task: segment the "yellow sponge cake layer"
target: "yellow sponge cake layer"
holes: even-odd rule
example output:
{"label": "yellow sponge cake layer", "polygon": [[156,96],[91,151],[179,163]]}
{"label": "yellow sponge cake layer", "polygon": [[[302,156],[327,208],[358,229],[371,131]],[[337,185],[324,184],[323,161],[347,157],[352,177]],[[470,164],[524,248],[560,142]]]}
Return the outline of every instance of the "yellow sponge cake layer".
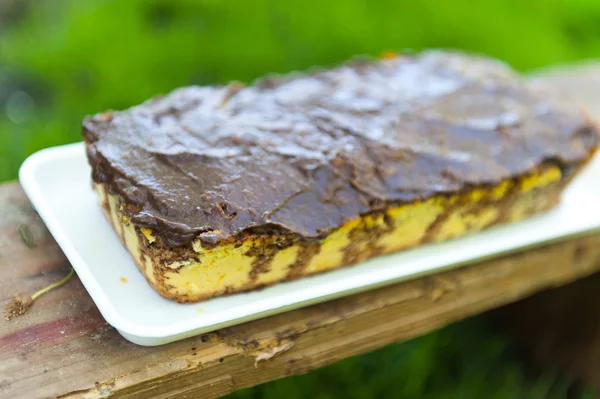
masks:
{"label": "yellow sponge cake layer", "polygon": [[109,193],[105,184],[94,185],[106,214],[149,283],[163,296],[181,302],[195,302],[218,295],[244,291],[353,264],[372,257],[431,242],[443,241],[487,228],[496,224],[519,220],[552,207],[557,201],[565,180],[557,166],[543,166],[530,174],[489,187],[473,189],[456,195],[432,197],[426,200],[389,207],[384,211],[363,215],[346,223],[320,240],[307,240],[293,234],[261,233],[245,233],[211,247],[204,247],[198,239],[186,247],[171,248],[161,245],[160,238],[149,229],[136,226],[122,214],[119,198]]}

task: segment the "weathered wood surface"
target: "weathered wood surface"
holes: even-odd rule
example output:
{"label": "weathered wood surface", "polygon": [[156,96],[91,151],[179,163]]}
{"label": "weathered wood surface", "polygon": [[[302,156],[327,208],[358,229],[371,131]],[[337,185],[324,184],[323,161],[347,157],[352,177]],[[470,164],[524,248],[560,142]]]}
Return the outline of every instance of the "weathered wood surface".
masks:
{"label": "weathered wood surface", "polygon": [[[238,389],[289,375],[307,372],[348,356],[359,354],[393,342],[414,337],[468,316],[520,299],[546,288],[563,285],[600,270],[600,234],[594,234],[388,287],[252,322],[156,348],[139,347],[128,342],[106,324],[78,279],[74,278],[67,285],[40,298],[27,314],[11,321],[0,320],[0,397],[13,398],[60,397],[77,398],[120,397],[193,398],[217,397]],[[4,306],[15,293],[31,294],[42,287],[63,277],[68,271],[67,261],[33,210],[19,186],[13,183],[0,186],[0,305]],[[574,73],[552,72],[543,79],[555,82],[574,99],[589,86],[588,76],[598,76],[599,66],[577,69]],[[23,225],[27,225],[35,242],[34,248],[30,239],[24,240],[20,231]],[[587,104],[597,107],[591,92]]]}

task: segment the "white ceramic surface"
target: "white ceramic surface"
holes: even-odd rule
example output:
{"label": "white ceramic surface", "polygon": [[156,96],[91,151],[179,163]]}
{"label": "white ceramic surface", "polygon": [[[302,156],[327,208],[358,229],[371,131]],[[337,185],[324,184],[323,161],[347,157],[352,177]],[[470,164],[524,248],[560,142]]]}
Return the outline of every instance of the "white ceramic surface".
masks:
{"label": "white ceramic surface", "polygon": [[600,213],[596,210],[600,201],[600,157],[596,159],[573,183],[564,194],[561,205],[553,211],[515,224],[497,227],[483,232],[444,243],[430,245],[381,257],[350,267],[277,285],[253,292],[217,298],[195,304],[178,304],[160,297],[147,283],[101,212],[95,193],[91,190],[90,173],[82,142],[43,150],[29,157],[20,168],[20,181],[29,198],[69,260],[105,319],[127,339],[140,345],[159,345],[228,326],[427,274],[551,241],[600,229]]}

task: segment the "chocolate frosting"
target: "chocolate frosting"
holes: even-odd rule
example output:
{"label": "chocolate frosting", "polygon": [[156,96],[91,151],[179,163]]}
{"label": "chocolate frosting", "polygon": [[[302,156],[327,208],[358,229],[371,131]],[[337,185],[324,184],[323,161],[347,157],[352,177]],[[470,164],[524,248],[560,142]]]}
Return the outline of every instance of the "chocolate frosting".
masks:
{"label": "chocolate frosting", "polygon": [[104,184],[123,201],[123,210],[134,224],[153,229],[168,246],[181,246],[199,238],[206,246],[245,231],[275,231],[296,234],[305,239],[318,239],[355,217],[396,204],[422,199],[441,193],[454,193],[475,186],[492,184],[527,172],[547,161],[565,168],[586,159],[598,143],[598,133],[581,112],[552,101],[547,94],[534,89],[502,63],[481,57],[457,53],[433,51],[381,60],[354,60],[334,69],[264,79],[249,87],[236,83],[219,87],[187,87],[121,112],[108,112],[86,118],[82,126],[95,182]]}

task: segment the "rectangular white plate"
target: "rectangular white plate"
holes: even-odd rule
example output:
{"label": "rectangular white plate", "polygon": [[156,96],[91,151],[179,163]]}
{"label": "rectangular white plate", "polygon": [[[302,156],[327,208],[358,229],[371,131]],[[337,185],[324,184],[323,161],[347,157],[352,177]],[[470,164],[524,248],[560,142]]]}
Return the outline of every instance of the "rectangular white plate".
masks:
{"label": "rectangular white plate", "polygon": [[20,168],[21,184],[50,231],[66,255],[105,319],[127,339],[137,344],[151,346],[163,344],[220,328],[274,314],[450,268],[497,255],[600,229],[600,212],[596,211],[600,200],[600,157],[596,159],[568,188],[559,207],[550,212],[519,223],[499,227],[449,242],[429,245],[374,259],[355,266],[349,267],[252,292],[217,298],[195,304],[178,304],[160,297],[147,283],[122,245],[102,213],[90,184],[90,171],[82,142],[43,150],[29,157]]}

